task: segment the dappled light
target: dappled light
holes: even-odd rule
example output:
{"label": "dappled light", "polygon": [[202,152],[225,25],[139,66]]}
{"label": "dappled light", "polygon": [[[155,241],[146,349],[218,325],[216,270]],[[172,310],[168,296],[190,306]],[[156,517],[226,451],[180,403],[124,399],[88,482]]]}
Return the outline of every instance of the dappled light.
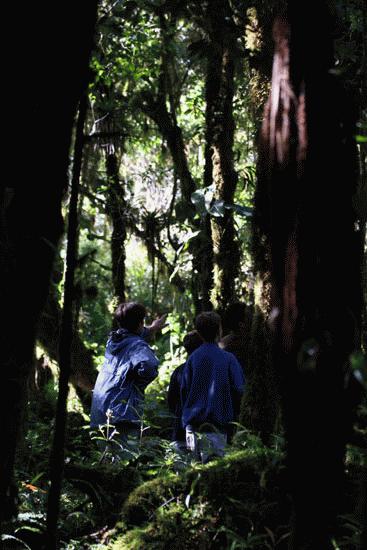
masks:
{"label": "dappled light", "polygon": [[50,6],[46,26],[43,6],[26,4],[16,19],[17,53],[12,60],[17,74],[6,81],[18,104],[4,107],[14,116],[13,126],[26,136],[17,142],[17,158],[0,194],[0,307],[3,314],[0,473],[1,548],[37,550],[343,550],[367,549],[367,198],[367,7],[364,0],[307,2],[223,0],[90,0]]}

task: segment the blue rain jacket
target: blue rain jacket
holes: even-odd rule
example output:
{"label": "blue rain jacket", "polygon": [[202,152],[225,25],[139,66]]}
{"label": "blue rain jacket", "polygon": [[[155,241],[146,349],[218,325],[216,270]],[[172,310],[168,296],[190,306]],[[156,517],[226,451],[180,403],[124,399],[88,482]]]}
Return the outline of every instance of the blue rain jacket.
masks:
{"label": "blue rain jacket", "polygon": [[227,430],[229,422],[234,421],[239,412],[239,407],[245,384],[243,370],[236,358],[232,353],[223,350],[213,343],[204,343],[190,355],[183,370],[181,388],[182,412],[182,423],[184,427],[191,425],[196,428],[205,423],[211,424],[217,428]]}
{"label": "blue rain jacket", "polygon": [[143,337],[145,333],[140,336],[129,332],[125,329],[119,329],[112,332],[107,343],[104,363],[96,381],[93,393],[91,412],[91,427],[95,428],[101,425],[105,425],[107,420],[106,413],[109,408],[112,412],[111,425],[120,422],[139,422],[143,409],[144,391],[148,384],[157,377],[159,361]]}

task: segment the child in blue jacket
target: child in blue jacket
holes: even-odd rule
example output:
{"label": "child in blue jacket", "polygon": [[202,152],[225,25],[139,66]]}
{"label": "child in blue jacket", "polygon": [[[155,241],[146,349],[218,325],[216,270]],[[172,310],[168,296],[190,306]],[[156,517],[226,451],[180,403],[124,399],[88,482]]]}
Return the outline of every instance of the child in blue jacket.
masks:
{"label": "child in blue jacket", "polygon": [[[175,447],[179,449],[185,445],[186,438],[185,431],[182,425],[182,410],[181,395],[182,375],[186,363],[185,362],[173,371],[170,380],[167,398],[169,411],[174,414],[174,422],[172,436],[172,440]],[[185,335],[182,344],[186,351],[188,357],[204,342],[196,330],[194,330]]]}
{"label": "child in blue jacket", "polygon": [[[223,456],[228,434],[230,423],[238,418],[241,399],[244,389],[245,382],[242,368],[234,355],[219,348],[217,342],[221,336],[221,318],[216,312],[203,312],[196,317],[195,328],[203,340],[203,344],[191,354],[183,370],[181,391],[182,409],[182,424],[186,431],[186,441],[188,449],[201,454],[201,458],[205,463],[212,455]],[[196,445],[198,431],[202,432],[199,443]]]}

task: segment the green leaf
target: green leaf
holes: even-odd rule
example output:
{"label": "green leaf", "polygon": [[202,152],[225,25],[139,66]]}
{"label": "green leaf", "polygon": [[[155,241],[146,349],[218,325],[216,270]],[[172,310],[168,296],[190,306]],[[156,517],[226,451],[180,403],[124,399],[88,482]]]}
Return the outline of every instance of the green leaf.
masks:
{"label": "green leaf", "polygon": [[253,214],[253,208],[248,207],[237,204],[232,204],[234,205],[229,205],[225,207],[227,208],[231,208],[235,212],[242,217],[251,217]]}
{"label": "green leaf", "polygon": [[209,210],[209,212],[212,216],[217,217],[223,217],[225,212],[226,206],[223,200],[217,200],[219,201],[215,201],[212,206]]}
{"label": "green leaf", "polygon": [[216,217],[223,217],[226,210],[232,210],[237,214],[242,217],[249,217],[253,215],[253,209],[239,204],[230,204],[226,203],[222,200],[216,200],[213,204],[209,210],[210,214]]}
{"label": "green leaf", "polygon": [[361,351],[357,351],[350,355],[350,363],[353,375],[358,382],[367,389],[367,359]]}
{"label": "green leaf", "polygon": [[191,200],[193,204],[194,204],[196,209],[200,214],[205,215],[207,214],[207,211],[205,197],[205,191],[201,189],[196,191],[191,194]]}
{"label": "green leaf", "polygon": [[[173,282],[172,281],[178,272],[181,266],[178,264],[177,264],[174,269],[169,278],[169,282]],[[163,335],[164,334],[170,330],[169,327],[165,327],[168,329],[164,332],[162,331]],[[183,246],[181,249],[182,250]]]}
{"label": "green leaf", "polygon": [[22,534],[24,531],[28,531],[30,532],[39,534],[43,533],[43,528],[39,527],[36,527],[28,525],[23,525],[21,526],[15,530],[15,533],[21,532]]}
{"label": "green leaf", "polygon": [[32,549],[25,543],[25,542],[18,538],[10,535],[4,534],[2,535],[1,536],[1,540],[4,541],[16,541],[16,542],[21,544],[22,547],[27,549],[30,550]]}
{"label": "green leaf", "polygon": [[367,143],[367,136],[361,135],[356,135],[355,138],[356,142],[359,143]]}
{"label": "green leaf", "polygon": [[32,479],[30,482],[30,484],[34,485],[45,473],[46,472],[41,472],[39,473],[33,478]]}

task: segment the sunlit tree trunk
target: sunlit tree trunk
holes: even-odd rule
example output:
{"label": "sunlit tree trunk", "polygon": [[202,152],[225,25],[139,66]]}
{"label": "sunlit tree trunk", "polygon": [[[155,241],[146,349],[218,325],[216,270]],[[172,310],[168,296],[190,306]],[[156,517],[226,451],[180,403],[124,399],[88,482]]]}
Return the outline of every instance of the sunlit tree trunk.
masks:
{"label": "sunlit tree trunk", "polygon": [[[221,201],[227,205],[233,204],[237,181],[237,175],[234,169],[233,158],[233,143],[235,126],[233,116],[233,109],[235,61],[235,29],[231,20],[231,10],[227,0],[217,0],[210,3],[208,10],[208,16],[210,23],[210,43],[208,50],[206,85],[206,179],[211,176],[214,186],[214,201]],[[239,248],[235,233],[233,219],[233,211],[225,207],[221,215],[211,217],[211,233],[213,246],[214,282],[211,298],[214,306],[222,311],[235,297],[235,280],[238,275],[239,265]]]}
{"label": "sunlit tree trunk", "polygon": [[108,183],[108,188],[107,211],[112,223],[111,247],[112,265],[112,279],[115,298],[118,303],[124,302],[126,297],[125,294],[125,266],[126,254],[125,250],[126,234],[125,211],[126,207],[124,181],[119,178],[119,165],[117,156],[115,152],[107,154],[106,164]]}
{"label": "sunlit tree trunk", "polygon": [[346,98],[341,86],[329,72],[333,62],[330,32],[331,24],[325,3],[318,4],[317,18],[313,6],[305,2],[290,7],[287,14],[277,20],[274,27],[275,47],[271,94],[265,110],[261,136],[256,213],[258,242],[268,259],[271,276],[271,316],[274,333],[274,361],[280,384],[284,425],[287,444],[287,462],[294,512],[290,548],[295,549],[324,550],[333,548],[331,540],[336,528],[337,515],[342,511],[344,459],[352,415],[345,388],[348,378],[348,357],[360,344],[362,298],[360,265],[361,259],[360,232],[352,198],[356,188],[356,156],[351,98]]}
{"label": "sunlit tree trunk", "polygon": [[206,309],[212,309],[210,298],[210,291],[212,287],[212,249],[210,220],[193,220],[195,210],[191,198],[192,194],[197,188],[189,166],[183,133],[177,121],[177,115],[176,111],[179,98],[174,90],[174,85],[172,71],[175,61],[172,55],[172,42],[174,38],[174,20],[169,22],[163,12],[158,8],[162,37],[161,70],[157,95],[154,97],[150,94],[144,94],[142,98],[142,110],[155,121],[163,137],[167,143],[173,161],[175,176],[178,180],[181,197],[181,203],[187,213],[188,219],[194,230],[200,230],[198,236],[191,240],[189,249],[193,257],[193,265],[191,281],[191,289],[194,308],[196,313]]}

